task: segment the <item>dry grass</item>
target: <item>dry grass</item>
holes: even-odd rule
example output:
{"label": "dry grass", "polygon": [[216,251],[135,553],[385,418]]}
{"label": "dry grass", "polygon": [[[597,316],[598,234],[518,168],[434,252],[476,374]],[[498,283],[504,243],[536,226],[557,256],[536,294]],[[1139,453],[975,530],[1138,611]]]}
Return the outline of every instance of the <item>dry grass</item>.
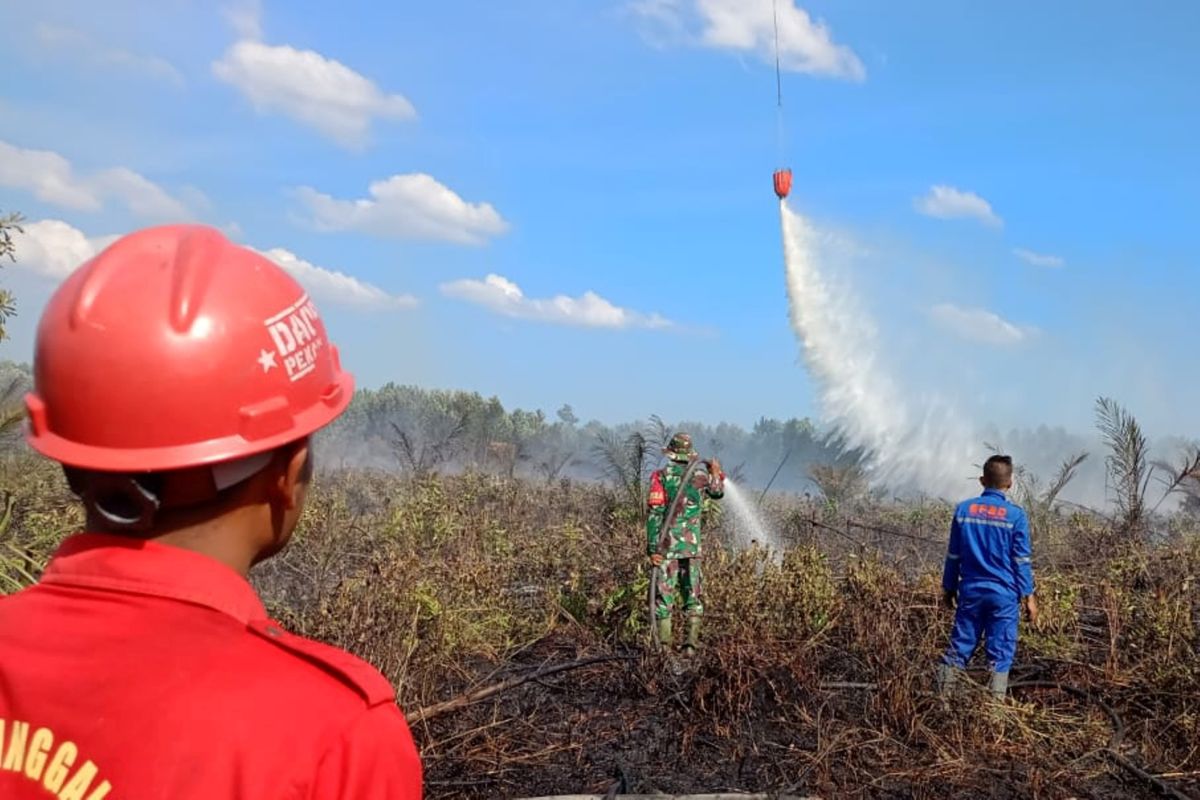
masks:
{"label": "dry grass", "polygon": [[[273,613],[293,629],[346,647],[377,665],[395,683],[402,707],[413,713],[473,689],[550,664],[594,656],[627,656],[526,682],[517,689],[414,724],[433,797],[494,797],[609,790],[690,792],[728,790],[816,792],[828,797],[1152,797],[1155,786],[1130,768],[1165,777],[1174,792],[1200,791],[1200,609],[1196,593],[1200,546],[1192,519],[1179,517],[1161,525],[1168,542],[1154,547],[1122,539],[1105,520],[1086,514],[1045,514],[1034,543],[1045,624],[1039,632],[1024,631],[1014,674],[1014,701],[1001,709],[969,694],[947,707],[930,693],[933,666],[945,644],[949,618],[935,603],[949,509],[939,504],[841,504],[769,499],[766,516],[788,545],[779,560],[760,550],[736,553],[721,547],[723,522],[714,520],[706,562],[706,648],[687,670],[646,652],[646,577],[639,519],[615,491],[579,484],[539,485],[475,474],[408,481],[385,473],[343,472],[322,476],[294,545],[254,577]],[[11,525],[0,538],[0,588],[10,590],[32,578],[56,541],[80,522],[56,472],[25,457],[0,461],[0,482],[15,497]]]}

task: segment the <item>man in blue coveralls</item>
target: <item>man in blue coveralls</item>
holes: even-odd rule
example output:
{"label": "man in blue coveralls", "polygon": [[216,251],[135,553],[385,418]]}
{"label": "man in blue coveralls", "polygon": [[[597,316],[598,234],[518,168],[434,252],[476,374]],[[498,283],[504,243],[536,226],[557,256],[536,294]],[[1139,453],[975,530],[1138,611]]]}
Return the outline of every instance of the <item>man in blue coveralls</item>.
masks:
{"label": "man in blue coveralls", "polygon": [[1008,500],[1005,493],[1012,486],[1013,466],[1011,456],[994,455],[985,462],[981,482],[984,488],[982,495],[959,504],[955,511],[943,576],[943,602],[950,608],[957,606],[950,644],[938,673],[938,687],[940,694],[949,691],[976,649],[982,635],[992,672],[989,690],[1001,700],[1007,692],[1009,671],[1015,655],[1020,607],[1024,606],[1031,624],[1037,624],[1038,609],[1034,591],[1028,518],[1021,508]]}

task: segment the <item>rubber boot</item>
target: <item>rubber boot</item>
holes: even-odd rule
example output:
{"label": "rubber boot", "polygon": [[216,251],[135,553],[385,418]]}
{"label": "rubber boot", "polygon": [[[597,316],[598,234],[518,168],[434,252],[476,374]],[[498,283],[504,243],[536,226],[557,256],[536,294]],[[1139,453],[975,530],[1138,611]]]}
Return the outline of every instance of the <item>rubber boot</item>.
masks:
{"label": "rubber boot", "polygon": [[670,617],[656,620],[659,642],[659,648],[662,650],[669,650],[672,646],[673,642],[672,627],[672,621]]}
{"label": "rubber boot", "polygon": [[696,616],[688,618],[688,623],[687,636],[683,648],[683,652],[688,655],[694,654],[699,648],[699,640],[702,617]]}
{"label": "rubber boot", "polygon": [[996,700],[1001,701],[1005,699],[1007,692],[1009,677],[1009,672],[993,672],[989,684],[989,691]]}
{"label": "rubber boot", "polygon": [[939,665],[936,677],[936,687],[938,695],[944,697],[950,694],[953,690],[957,682],[960,670],[952,665],[944,663]]}

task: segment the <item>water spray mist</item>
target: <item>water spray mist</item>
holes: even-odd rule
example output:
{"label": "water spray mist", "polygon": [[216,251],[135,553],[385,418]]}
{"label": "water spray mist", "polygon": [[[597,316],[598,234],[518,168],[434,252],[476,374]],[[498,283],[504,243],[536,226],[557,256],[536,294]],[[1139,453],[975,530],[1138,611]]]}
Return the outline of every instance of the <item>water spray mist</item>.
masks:
{"label": "water spray mist", "polygon": [[833,290],[819,267],[811,224],[781,201],[781,220],[791,323],[800,344],[807,367],[819,388],[822,419],[845,437],[849,446],[863,448],[868,454],[868,474],[873,482],[897,489],[916,490],[953,498],[972,488],[970,481],[978,457],[975,434],[951,409],[931,398],[916,402],[900,391],[880,360],[875,326],[846,290]]}

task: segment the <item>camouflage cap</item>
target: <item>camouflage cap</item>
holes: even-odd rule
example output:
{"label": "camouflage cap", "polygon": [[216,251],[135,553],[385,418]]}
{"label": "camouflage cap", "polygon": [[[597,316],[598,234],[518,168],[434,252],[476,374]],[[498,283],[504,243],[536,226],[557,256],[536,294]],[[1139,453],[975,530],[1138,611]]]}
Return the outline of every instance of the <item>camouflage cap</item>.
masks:
{"label": "camouflage cap", "polygon": [[678,432],[672,436],[672,438],[663,452],[666,456],[672,460],[685,462],[698,455],[693,448],[693,440],[689,433],[682,432]]}

